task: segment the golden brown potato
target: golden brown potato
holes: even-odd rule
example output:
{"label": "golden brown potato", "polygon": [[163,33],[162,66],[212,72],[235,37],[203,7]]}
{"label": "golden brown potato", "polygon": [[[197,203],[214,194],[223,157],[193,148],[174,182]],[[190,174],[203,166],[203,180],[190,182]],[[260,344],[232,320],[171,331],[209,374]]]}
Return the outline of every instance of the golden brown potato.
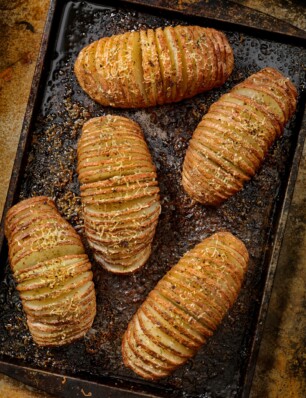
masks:
{"label": "golden brown potato", "polygon": [[109,115],[91,119],[84,125],[81,137],[78,144],[78,173],[81,186],[81,196],[83,208],[85,231],[89,244],[93,251],[95,259],[106,269],[115,273],[130,273],[141,267],[147,260],[151,251],[151,245],[160,212],[159,190],[154,166],[140,127],[133,121],[123,117]]}
{"label": "golden brown potato", "polygon": [[71,226],[59,214],[53,201],[47,197],[40,196],[25,200],[12,207],[7,213],[5,223],[5,233],[8,240],[9,250],[9,260],[27,318],[27,323],[34,341],[38,344],[44,346],[58,346],[67,344],[85,335],[92,325],[96,311],[96,303],[94,287],[92,279],[91,265],[85,252],[80,238]]}
{"label": "golden brown potato", "polygon": [[212,105],[197,127],[191,139],[184,161],[182,175],[182,184],[186,192],[195,200],[207,205],[218,205],[241,189],[246,181],[250,180],[261,166],[269,149],[277,137],[281,135],[285,125],[295,111],[296,105],[297,91],[293,84],[279,72],[272,68],[265,68],[251,76],[236,86]]}
{"label": "golden brown potato", "polygon": [[232,50],[224,34],[214,29],[195,26],[181,26],[150,29],[127,33],[110,37],[104,37],[81,50],[75,64],[75,73],[80,85],[87,94],[97,102],[103,105],[124,108],[139,108],[180,101],[223,84],[232,72],[234,62]]}
{"label": "golden brown potato", "polygon": [[183,256],[179,261],[158,283],[148,296],[131,320],[123,337],[122,346],[122,354],[125,365],[144,378],[155,380],[169,375],[179,366],[195,355],[198,350],[214,332],[229,308],[233,305],[240,290],[247,266],[249,256],[246,248],[240,240],[228,232],[219,232],[204,240]]}

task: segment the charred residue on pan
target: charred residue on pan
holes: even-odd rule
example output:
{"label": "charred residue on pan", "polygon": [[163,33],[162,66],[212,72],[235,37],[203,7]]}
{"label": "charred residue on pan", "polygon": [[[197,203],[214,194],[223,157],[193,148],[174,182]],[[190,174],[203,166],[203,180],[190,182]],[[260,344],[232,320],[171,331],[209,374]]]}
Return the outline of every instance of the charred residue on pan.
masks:
{"label": "charred residue on pan", "polygon": [[207,208],[191,201],[182,189],[180,172],[185,152],[193,131],[210,104],[231,87],[264,66],[274,66],[291,78],[299,88],[305,83],[301,80],[304,51],[300,48],[226,31],[235,53],[235,68],[233,74],[224,86],[179,103],[139,110],[125,110],[106,108],[94,103],[79,87],[73,73],[73,64],[80,49],[88,43],[102,36],[115,34],[134,29],[184,23],[178,20],[171,20],[125,9],[104,8],[74,1],[69,6],[65,27],[55,49],[44,91],[40,110],[36,116],[28,158],[22,179],[20,199],[36,195],[47,195],[54,198],[62,214],[83,234],[83,225],[80,209],[79,187],[76,172],[76,147],[83,123],[91,117],[110,113],[130,117],[141,125],[157,168],[161,192],[162,212],[154,241],[152,256],[144,268],[131,276],[118,276],[107,273],[93,263],[98,306],[97,315],[93,327],[84,339],[66,347],[50,349],[35,347],[26,328],[25,319],[8,265],[5,279],[0,286],[0,302],[2,306],[0,325],[1,353],[44,369],[54,369],[74,373],[83,372],[100,376],[109,376],[124,380],[141,380],[123,366],[120,353],[121,337],[129,320],[148,293],[169,268],[176,263],[182,254],[211,233],[223,229],[228,229],[244,241],[250,251],[251,259],[246,280],[238,300],[207,345],[201,349],[197,356],[167,379],[159,382],[162,395],[169,396],[166,388],[175,388],[174,396],[199,396],[206,392],[208,396],[233,396],[239,391],[263,286],[264,265],[263,258],[274,218],[274,212],[278,197],[282,191],[282,181],[286,180],[297,131],[295,118],[291,122],[284,135],[272,148],[261,170],[241,191],[217,209]]}

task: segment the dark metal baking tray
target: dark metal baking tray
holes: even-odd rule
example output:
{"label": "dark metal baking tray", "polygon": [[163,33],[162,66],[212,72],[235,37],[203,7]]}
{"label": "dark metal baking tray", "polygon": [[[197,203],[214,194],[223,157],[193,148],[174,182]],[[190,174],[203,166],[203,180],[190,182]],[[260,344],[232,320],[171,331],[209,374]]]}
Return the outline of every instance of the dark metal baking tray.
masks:
{"label": "dark metal baking tray", "polygon": [[[43,194],[54,198],[61,213],[83,235],[78,183],[76,173],[76,144],[84,121],[93,116],[111,113],[130,117],[141,125],[157,168],[161,191],[162,211],[150,260],[143,269],[131,276],[110,275],[93,263],[98,309],[93,327],[84,339],[66,347],[49,349],[36,347],[25,326],[25,318],[7,260],[7,244],[3,236],[3,221],[0,233],[1,244],[0,319],[0,371],[61,397],[128,397],[141,396],[164,397],[221,397],[248,396],[282,239],[306,132],[305,107],[305,69],[306,59],[305,42],[300,32],[278,28],[277,35],[261,26],[264,16],[252,20],[251,28],[229,18],[208,17],[191,2],[189,7],[178,9],[171,0],[162,2],[134,1],[111,2],[51,1],[49,13],[17,154],[4,213],[14,203],[26,197]],[[182,254],[202,239],[219,229],[228,229],[244,241],[249,250],[251,259],[246,279],[238,299],[214,335],[194,358],[168,378],[155,383],[142,380],[123,366],[120,350],[121,337],[131,317],[148,293],[167,270],[178,261]],[[79,87],[73,73],[73,64],[79,50],[88,43],[102,36],[116,34],[131,29],[162,26],[179,23],[199,24],[224,30],[233,47],[235,55],[235,69],[229,80],[222,87],[181,102],[139,110],[124,110],[105,108],[93,102]],[[212,102],[250,74],[266,66],[276,67],[291,78],[298,88],[299,98],[297,113],[285,130],[284,136],[272,147],[262,168],[243,190],[216,209],[193,203],[183,191],[180,182],[180,170],[188,142],[195,127]]]}

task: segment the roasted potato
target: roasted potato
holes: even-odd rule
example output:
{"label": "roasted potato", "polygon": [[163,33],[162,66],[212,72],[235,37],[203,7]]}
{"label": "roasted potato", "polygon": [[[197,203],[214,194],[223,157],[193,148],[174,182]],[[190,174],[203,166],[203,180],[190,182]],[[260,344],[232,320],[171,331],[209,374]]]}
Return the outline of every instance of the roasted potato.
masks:
{"label": "roasted potato", "polygon": [[136,373],[146,379],[156,380],[162,377],[168,376],[179,366],[195,355],[198,350],[214,332],[228,310],[234,303],[240,290],[247,266],[249,256],[245,245],[237,238],[228,232],[219,232],[204,240],[183,256],[175,266],[160,280],[133,317],[129,324],[122,341],[122,353],[124,364]]}
{"label": "roasted potato", "polygon": [[234,87],[230,92],[221,96],[219,100],[212,105],[197,127],[190,141],[183,165],[182,176],[182,184],[186,192],[194,199],[205,205],[218,205],[241,189],[246,181],[250,180],[261,166],[269,149],[276,139],[281,135],[285,125],[296,110],[297,91],[289,79],[273,68],[265,68],[249,77],[243,82]]}
{"label": "roasted potato", "polygon": [[80,238],[71,226],[59,214],[53,201],[47,197],[39,196],[22,201],[11,208],[6,215],[5,224],[5,233],[8,240],[9,250],[9,260],[26,315],[29,329],[34,341],[40,346],[60,346],[71,342],[85,335],[92,325],[96,311],[96,303],[94,287],[92,279],[91,265],[85,252]]}
{"label": "roasted potato", "polygon": [[109,115],[91,119],[84,125],[81,137],[78,143],[78,174],[81,185],[81,197],[83,208],[85,231],[89,244],[93,251],[95,259],[107,270],[116,273],[130,273],[141,267],[147,260],[151,251],[151,245],[160,212],[159,189],[154,166],[140,127],[133,121],[123,117]]}
{"label": "roasted potato", "polygon": [[75,73],[80,85],[87,94],[97,102],[103,105],[124,108],[139,108],[180,101],[223,84],[232,72],[234,62],[232,50],[224,34],[214,29],[195,26],[169,26],[164,28],[150,29],[102,38],[90,44],[81,50],[75,63]]}

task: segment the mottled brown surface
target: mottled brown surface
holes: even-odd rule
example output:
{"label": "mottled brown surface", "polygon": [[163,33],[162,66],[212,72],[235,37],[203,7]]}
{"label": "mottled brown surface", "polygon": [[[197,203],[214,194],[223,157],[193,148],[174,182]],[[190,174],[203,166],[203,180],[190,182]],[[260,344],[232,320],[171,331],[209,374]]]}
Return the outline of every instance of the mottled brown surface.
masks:
{"label": "mottled brown surface", "polygon": [[[303,301],[305,297],[305,261],[306,256],[305,247],[306,243],[305,232],[305,204],[306,164],[304,152],[298,181],[287,227],[286,234],[273,292],[264,336],[262,344],[252,391],[252,397],[303,397],[305,386],[303,379],[303,367],[306,359],[303,357],[305,321],[303,315]],[[0,25],[1,32],[0,39],[0,54],[6,54],[0,61],[0,121],[0,165],[1,169],[0,190],[0,213],[4,202],[8,183],[30,85],[48,1],[21,1],[7,2],[11,11],[3,11],[5,3],[1,2]],[[301,2],[291,2],[287,1],[280,12],[278,7],[269,8],[268,12],[282,18],[296,21],[297,7],[301,7]],[[0,385],[0,396],[10,396],[18,397],[18,388],[2,377]],[[248,6],[263,10],[267,2],[246,2]],[[306,25],[302,18],[302,14],[299,10],[298,26],[306,30]],[[25,397],[39,397],[21,387]],[[31,25],[19,23],[23,21],[30,22]],[[285,5],[288,11],[284,14]],[[34,34],[31,27],[34,26]]]}
{"label": "mottled brown surface", "polygon": [[273,289],[263,338],[257,363],[251,398],[269,397],[274,398],[301,398],[305,396],[306,387],[305,376],[306,367],[305,358],[305,332],[306,328],[305,313],[306,269],[306,184],[306,146],[304,151],[300,166],[299,174],[288,221]]}
{"label": "mottled brown surface", "polygon": [[5,398],[9,397],[16,398],[51,398],[51,396],[42,392],[40,392],[28,386],[22,384],[6,376],[0,374],[0,397]]}
{"label": "mottled brown surface", "polygon": [[234,2],[248,7],[254,10],[260,11],[264,13],[285,21],[305,31],[306,19],[306,4],[304,0],[271,0],[267,1],[255,0],[234,0]]}
{"label": "mottled brown surface", "polygon": [[39,48],[49,1],[48,0],[32,1],[6,1],[2,0],[0,3],[0,155],[0,215],[1,215],[6,196],[7,188],[10,178],[23,119],[35,66],[37,56]]}

